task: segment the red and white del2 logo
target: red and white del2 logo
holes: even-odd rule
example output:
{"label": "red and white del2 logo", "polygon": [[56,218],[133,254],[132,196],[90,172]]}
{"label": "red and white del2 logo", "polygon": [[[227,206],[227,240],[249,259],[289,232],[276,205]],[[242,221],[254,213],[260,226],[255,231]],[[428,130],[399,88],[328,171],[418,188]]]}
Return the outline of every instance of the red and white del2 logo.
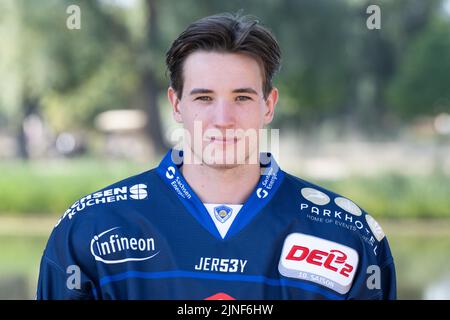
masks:
{"label": "red and white del2 logo", "polygon": [[291,233],[285,239],[282,250],[278,267],[280,274],[286,277],[314,282],[327,287],[341,294],[347,293],[350,289],[358,266],[359,256],[355,249],[337,242],[302,233]]}
{"label": "red and white del2 logo", "polygon": [[353,270],[353,266],[347,263],[345,263],[347,259],[347,255],[343,252],[339,250],[333,249],[328,252],[317,249],[310,250],[310,248],[303,246],[297,245],[293,245],[291,249],[285,258],[288,260],[297,261],[302,261],[306,259],[307,263],[316,265],[321,266],[338,273],[346,277],[349,277],[352,270]]}

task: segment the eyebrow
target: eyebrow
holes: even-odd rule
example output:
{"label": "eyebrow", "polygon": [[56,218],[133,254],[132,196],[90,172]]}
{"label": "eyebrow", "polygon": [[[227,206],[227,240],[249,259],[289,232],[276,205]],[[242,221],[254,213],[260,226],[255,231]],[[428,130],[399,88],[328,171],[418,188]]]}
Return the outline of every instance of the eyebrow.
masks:
{"label": "eyebrow", "polygon": [[245,93],[257,95],[259,94],[254,89],[247,87],[249,88],[241,88],[233,90],[233,93]]}
{"label": "eyebrow", "polygon": [[196,88],[192,90],[191,89],[190,95],[201,94],[213,93],[213,91],[209,89],[200,88]]}
{"label": "eyebrow", "polygon": [[[194,89],[190,91],[190,95],[201,94],[209,94],[214,93],[214,91],[209,89],[201,88],[194,88]],[[247,87],[249,88],[241,88],[235,89],[231,92],[236,93],[245,93],[257,95],[259,94],[253,88]]]}

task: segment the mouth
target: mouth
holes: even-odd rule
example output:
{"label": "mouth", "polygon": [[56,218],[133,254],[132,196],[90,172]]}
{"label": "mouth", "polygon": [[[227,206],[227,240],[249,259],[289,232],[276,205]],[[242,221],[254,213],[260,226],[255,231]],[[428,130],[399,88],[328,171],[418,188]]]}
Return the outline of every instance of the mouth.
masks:
{"label": "mouth", "polygon": [[239,139],[236,137],[208,137],[206,140],[209,142],[213,143],[222,144],[227,144],[225,145],[232,144],[236,144]]}

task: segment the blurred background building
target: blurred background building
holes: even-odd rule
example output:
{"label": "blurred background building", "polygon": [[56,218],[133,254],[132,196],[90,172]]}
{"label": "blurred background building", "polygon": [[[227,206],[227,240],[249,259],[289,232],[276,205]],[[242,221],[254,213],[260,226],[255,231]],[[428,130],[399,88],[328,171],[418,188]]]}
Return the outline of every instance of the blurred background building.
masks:
{"label": "blurred background building", "polygon": [[[450,134],[450,0],[444,0],[373,0],[228,0],[41,0],[0,0],[0,299],[34,299],[40,257],[50,232],[61,214],[80,197],[121,179],[153,167],[173,141],[169,138],[176,127],[166,95],[165,53],[176,36],[191,22],[207,15],[228,11],[254,15],[276,35],[283,52],[282,67],[274,82],[280,91],[280,98],[272,128],[280,129],[280,162],[286,171],[321,184],[354,200],[380,222],[388,236],[397,266],[399,299],[450,299]],[[380,29],[367,28],[368,5],[378,5],[381,13]],[[72,4],[80,8],[80,29],[68,29],[67,20],[72,14],[66,10]]]}

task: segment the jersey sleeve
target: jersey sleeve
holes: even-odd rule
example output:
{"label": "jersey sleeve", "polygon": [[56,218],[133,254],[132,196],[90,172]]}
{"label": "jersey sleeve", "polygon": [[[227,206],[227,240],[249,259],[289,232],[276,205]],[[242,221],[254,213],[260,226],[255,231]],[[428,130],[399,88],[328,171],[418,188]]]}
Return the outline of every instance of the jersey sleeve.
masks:
{"label": "jersey sleeve", "polygon": [[86,237],[76,231],[73,221],[66,221],[56,226],[49,238],[41,260],[37,288],[36,300],[66,300],[95,299],[96,295],[95,282],[94,283],[91,269],[85,255],[79,254],[80,250],[80,245],[86,246]]}
{"label": "jersey sleeve", "polygon": [[388,241],[385,237],[380,244],[380,250],[377,256],[373,257],[371,252],[367,252],[368,257],[361,263],[359,272],[348,295],[348,299],[367,300],[397,300],[396,275],[395,266],[393,258],[390,252]]}
{"label": "jersey sleeve", "polygon": [[373,297],[384,300],[396,300],[397,298],[396,278],[394,262],[392,261],[385,265],[381,270],[381,291],[377,296]]}
{"label": "jersey sleeve", "polygon": [[88,289],[91,285],[86,285],[85,281],[83,289],[81,285],[81,279],[86,279],[86,275],[82,274],[81,270],[74,268],[68,268],[67,270],[63,270],[58,264],[44,255],[41,260],[36,299],[39,300],[86,300],[95,298],[95,292],[93,289],[90,293]]}

